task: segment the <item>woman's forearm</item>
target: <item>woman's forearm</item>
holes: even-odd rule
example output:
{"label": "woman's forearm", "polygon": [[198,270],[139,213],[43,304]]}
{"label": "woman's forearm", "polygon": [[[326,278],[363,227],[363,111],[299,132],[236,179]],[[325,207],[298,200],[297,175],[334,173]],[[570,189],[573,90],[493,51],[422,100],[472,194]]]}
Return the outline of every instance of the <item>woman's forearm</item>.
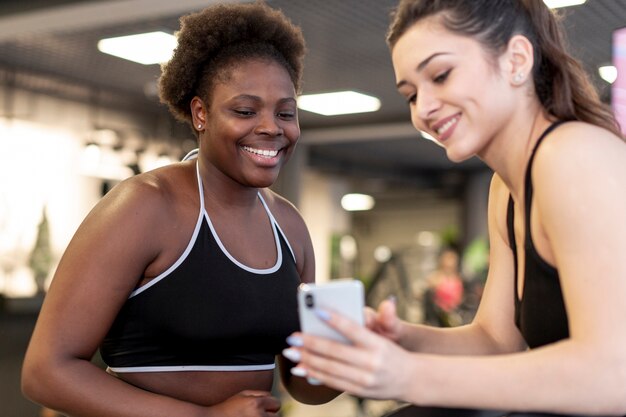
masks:
{"label": "woman's forearm", "polygon": [[435,353],[443,355],[480,355],[504,353],[511,352],[515,350],[508,347],[501,346],[478,323],[473,323],[461,326],[450,328],[440,328],[418,324],[403,322],[400,336],[398,343],[406,349],[413,352],[430,353]]}
{"label": "woman's forearm", "polygon": [[35,402],[74,417],[103,417],[107,416],[126,417],[196,417],[206,417],[210,416],[205,407],[148,392],[133,386],[107,373],[86,360],[72,359],[64,361],[56,366],[52,363],[38,364],[27,362],[22,375],[22,389],[25,396]]}
{"label": "woman's forearm", "polygon": [[573,413],[611,415],[626,415],[626,378],[623,355],[615,350],[591,348],[573,340],[568,340],[526,352],[501,355],[477,356],[449,356],[414,354],[398,375],[411,375],[411,382],[400,396],[402,400],[420,405],[492,409],[512,411],[543,411],[559,413]]}

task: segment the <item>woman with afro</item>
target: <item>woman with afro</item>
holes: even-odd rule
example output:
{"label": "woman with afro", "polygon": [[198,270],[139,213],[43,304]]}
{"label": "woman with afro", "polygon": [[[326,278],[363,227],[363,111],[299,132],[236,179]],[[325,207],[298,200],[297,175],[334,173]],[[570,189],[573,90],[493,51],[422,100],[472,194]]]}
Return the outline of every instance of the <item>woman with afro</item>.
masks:
{"label": "woman with afro", "polygon": [[[217,5],[182,18],[175,56],[163,67],[159,94],[175,116],[188,123],[197,134],[199,148],[178,163],[132,177],[116,186],[95,207],[82,223],[64,254],[44,304],[24,361],[22,390],[31,400],[71,416],[161,417],[245,417],[278,415],[279,401],[270,394],[277,361],[284,385],[295,399],[308,403],[323,403],[335,397],[339,392],[291,376],[292,363],[280,356],[286,337],[298,328],[296,290],[300,283],[314,281],[314,256],[308,230],[294,206],[269,189],[294,150],[300,134],[296,103],[305,48],[301,31],[280,12],[258,3]],[[98,348],[107,366],[106,372],[89,362]]]}

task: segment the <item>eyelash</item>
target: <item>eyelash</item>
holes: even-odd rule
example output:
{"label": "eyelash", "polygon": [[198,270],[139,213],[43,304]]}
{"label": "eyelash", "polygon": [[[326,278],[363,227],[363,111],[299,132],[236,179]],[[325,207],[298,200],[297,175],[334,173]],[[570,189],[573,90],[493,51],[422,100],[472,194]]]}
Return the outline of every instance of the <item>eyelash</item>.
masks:
{"label": "eyelash", "polygon": [[[449,75],[452,70],[453,69],[450,69],[433,78],[433,82],[436,84],[442,84],[445,82]],[[408,104],[415,103],[417,97],[417,93],[415,93],[407,98],[407,102]]]}
{"label": "eyelash", "polygon": [[[235,113],[241,116],[248,117],[252,116],[256,114],[254,111],[248,110],[235,110]],[[281,112],[277,113],[277,116],[284,119],[290,119],[295,117],[295,114],[287,112]]]}
{"label": "eyelash", "polygon": [[446,80],[449,75],[451,71],[451,69],[450,69],[442,73],[434,78],[433,81],[437,84],[442,84]]}

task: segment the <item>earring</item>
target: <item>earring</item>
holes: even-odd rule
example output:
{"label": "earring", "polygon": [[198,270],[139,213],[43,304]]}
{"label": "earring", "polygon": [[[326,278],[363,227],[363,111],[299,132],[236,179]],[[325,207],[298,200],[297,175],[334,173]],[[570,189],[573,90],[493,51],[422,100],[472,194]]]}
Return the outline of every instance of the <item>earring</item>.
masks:
{"label": "earring", "polygon": [[513,80],[515,84],[521,84],[524,78],[524,74],[520,72],[521,73],[518,73],[514,76],[514,80]]}
{"label": "earring", "polygon": [[198,124],[198,129],[202,129],[202,124]]}

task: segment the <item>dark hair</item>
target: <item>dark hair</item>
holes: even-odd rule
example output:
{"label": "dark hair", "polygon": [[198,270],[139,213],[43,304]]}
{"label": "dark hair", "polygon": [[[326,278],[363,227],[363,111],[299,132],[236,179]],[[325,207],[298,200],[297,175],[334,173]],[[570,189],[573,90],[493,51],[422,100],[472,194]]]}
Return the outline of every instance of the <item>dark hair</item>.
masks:
{"label": "dark hair", "polygon": [[607,129],[623,138],[612,110],[600,101],[598,94],[579,62],[568,53],[558,15],[552,11],[540,0],[400,0],[387,34],[387,42],[390,48],[394,47],[400,37],[414,24],[427,17],[437,16],[448,30],[459,34],[473,37],[495,56],[503,51],[512,37],[519,34],[528,38],[534,48],[534,60],[533,77],[536,93],[543,107],[559,120],[577,120],[587,122]]}
{"label": "dark hair", "polygon": [[302,74],[305,45],[301,30],[290,22],[281,11],[273,9],[261,2],[247,4],[222,4],[211,6],[199,12],[185,16],[180,19],[181,29],[177,36],[178,45],[171,60],[162,66],[162,74],[159,80],[159,93],[161,101],[169,106],[170,110],[175,117],[191,124],[190,103],[194,96],[200,96],[208,105],[215,83],[226,79],[229,69],[243,61],[254,59],[270,60],[283,66],[288,72],[297,92],[299,91]]}

